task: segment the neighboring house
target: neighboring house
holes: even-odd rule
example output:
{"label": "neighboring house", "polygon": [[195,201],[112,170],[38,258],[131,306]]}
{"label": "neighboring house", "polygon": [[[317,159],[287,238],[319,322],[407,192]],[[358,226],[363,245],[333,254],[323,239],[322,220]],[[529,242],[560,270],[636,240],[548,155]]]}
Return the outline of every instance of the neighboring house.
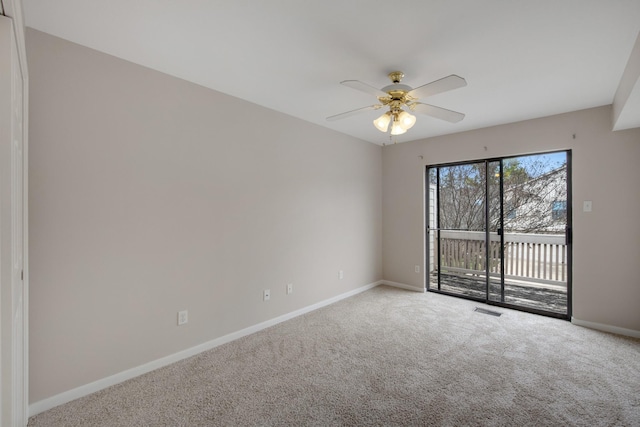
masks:
{"label": "neighboring house", "polygon": [[539,234],[556,233],[564,233],[567,222],[567,182],[566,163],[560,167],[523,183],[505,187],[504,192],[505,205],[504,210],[504,225],[505,231],[520,232],[534,232]]}

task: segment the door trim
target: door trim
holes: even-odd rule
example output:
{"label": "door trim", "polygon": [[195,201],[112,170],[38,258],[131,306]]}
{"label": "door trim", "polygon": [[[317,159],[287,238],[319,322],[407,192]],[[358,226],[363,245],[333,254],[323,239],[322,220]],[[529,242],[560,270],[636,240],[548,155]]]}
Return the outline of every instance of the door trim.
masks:
{"label": "door trim", "polygon": [[[20,192],[22,219],[22,267],[20,277],[22,284],[21,322],[17,329],[15,319],[11,318],[11,325],[1,325],[6,330],[10,330],[13,337],[21,340],[21,347],[22,359],[12,361],[12,372],[3,372],[2,377],[3,382],[11,380],[11,398],[8,403],[8,397],[0,394],[0,420],[8,420],[11,426],[23,426],[27,424],[28,418],[29,393],[28,389],[29,381],[29,328],[28,324],[29,314],[29,271],[28,194],[28,113],[29,109],[28,82],[28,73],[23,12],[21,0],[0,0],[3,18],[10,19],[17,56],[17,63],[22,79],[22,85],[17,89],[21,92],[22,102],[21,120],[22,144],[22,175],[20,180],[22,188],[15,188],[16,182],[11,182],[11,192]],[[22,383],[22,393],[18,393],[15,389],[16,382]],[[2,347],[7,345],[4,334],[2,340]],[[3,117],[2,121],[7,120],[11,123],[12,119]],[[13,141],[9,141],[13,150]],[[15,354],[13,347],[10,354]],[[3,236],[5,240],[11,237]],[[1,284],[5,287],[6,283]]]}

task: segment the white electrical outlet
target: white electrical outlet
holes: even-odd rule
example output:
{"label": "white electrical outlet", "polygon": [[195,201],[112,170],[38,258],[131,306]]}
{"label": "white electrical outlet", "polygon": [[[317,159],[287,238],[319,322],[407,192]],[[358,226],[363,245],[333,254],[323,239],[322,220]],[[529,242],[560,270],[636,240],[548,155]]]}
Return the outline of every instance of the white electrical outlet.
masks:
{"label": "white electrical outlet", "polygon": [[287,291],[286,289],[287,294],[291,294],[293,291],[293,284],[289,283],[288,285],[287,283]]}
{"label": "white electrical outlet", "polygon": [[415,265],[415,273],[420,273],[420,267],[419,265]]}
{"label": "white electrical outlet", "polygon": [[265,289],[263,293],[263,300],[266,301],[270,300],[270,291],[269,289]]}
{"label": "white electrical outlet", "polygon": [[188,321],[188,310],[178,311],[178,326],[180,326],[186,324]]}
{"label": "white electrical outlet", "polygon": [[343,270],[340,270],[338,275],[339,277],[339,279],[343,279],[344,278],[344,274]]}

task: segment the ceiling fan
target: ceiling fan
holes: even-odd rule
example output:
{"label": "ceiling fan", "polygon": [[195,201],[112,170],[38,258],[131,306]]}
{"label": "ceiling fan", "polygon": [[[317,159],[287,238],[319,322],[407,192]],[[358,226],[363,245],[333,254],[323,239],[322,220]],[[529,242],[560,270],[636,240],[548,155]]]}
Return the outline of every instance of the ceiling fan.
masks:
{"label": "ceiling fan", "polygon": [[385,106],[389,107],[389,110],[373,121],[374,126],[379,130],[386,133],[391,123],[391,135],[402,135],[416,123],[416,117],[403,108],[453,123],[459,122],[464,118],[464,114],[439,107],[419,102],[418,99],[466,86],[465,79],[456,75],[451,75],[415,88],[400,83],[405,74],[400,71],[395,71],[388,74],[392,84],[379,89],[357,80],[347,80],[340,82],[341,84],[377,97],[379,103],[327,117],[326,121],[334,121],[372,110],[377,110]]}

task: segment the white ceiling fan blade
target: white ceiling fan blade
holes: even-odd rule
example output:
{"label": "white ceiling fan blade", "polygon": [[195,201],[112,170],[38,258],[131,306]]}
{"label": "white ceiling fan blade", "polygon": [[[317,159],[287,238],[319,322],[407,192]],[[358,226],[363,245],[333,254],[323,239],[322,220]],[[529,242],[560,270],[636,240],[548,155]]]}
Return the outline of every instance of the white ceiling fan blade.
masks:
{"label": "white ceiling fan blade", "polygon": [[347,80],[340,82],[341,84],[360,91],[373,95],[377,97],[388,97],[389,95],[385,92],[384,92],[379,89],[367,84],[357,80]]}
{"label": "white ceiling fan blade", "polygon": [[342,119],[358,114],[362,113],[367,111],[380,109],[382,107],[381,103],[369,106],[360,108],[331,116],[326,118],[327,121],[333,121]]}
{"label": "white ceiling fan blade", "polygon": [[462,120],[466,116],[462,113],[461,113],[427,104],[421,103],[414,103],[410,105],[410,109],[413,111],[430,116],[453,123],[456,123]]}
{"label": "white ceiling fan blade", "polygon": [[424,85],[414,89],[407,94],[414,98],[423,98],[447,91],[463,87],[467,84],[465,79],[456,75],[451,75]]}

